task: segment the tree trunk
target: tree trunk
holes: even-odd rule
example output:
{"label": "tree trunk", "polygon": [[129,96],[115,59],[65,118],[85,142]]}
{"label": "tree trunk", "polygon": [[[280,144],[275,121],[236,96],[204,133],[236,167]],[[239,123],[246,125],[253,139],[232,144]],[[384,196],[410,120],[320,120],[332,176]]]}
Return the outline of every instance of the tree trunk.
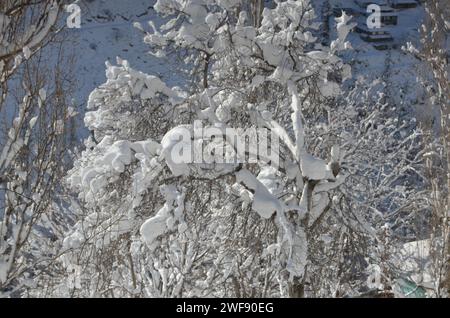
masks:
{"label": "tree trunk", "polygon": [[288,290],[288,294],[289,298],[304,298],[305,296],[305,286],[302,278],[295,277],[293,282],[291,283],[289,283]]}

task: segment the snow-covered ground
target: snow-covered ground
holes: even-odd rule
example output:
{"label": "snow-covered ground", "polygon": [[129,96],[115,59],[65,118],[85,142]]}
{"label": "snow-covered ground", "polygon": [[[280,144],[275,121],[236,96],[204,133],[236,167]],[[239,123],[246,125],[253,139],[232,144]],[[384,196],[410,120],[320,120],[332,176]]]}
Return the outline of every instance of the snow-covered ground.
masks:
{"label": "snow-covered ground", "polygon": [[[179,77],[175,76],[170,62],[159,59],[148,53],[150,49],[148,45],[143,42],[143,34],[133,26],[133,22],[139,22],[146,28],[148,21],[152,21],[158,26],[161,21],[153,9],[155,0],[87,0],[78,2],[81,8],[82,20],[81,28],[68,29],[68,37],[72,36],[70,45],[76,54],[77,64],[75,75],[77,82],[77,88],[75,96],[76,104],[80,106],[81,118],[86,107],[89,94],[98,86],[106,81],[105,70],[105,61],[115,64],[117,56],[128,61],[132,67],[145,73],[160,76],[170,87],[179,84]],[[80,135],[85,137],[86,131],[81,129]]]}
{"label": "snow-covered ground", "polygon": [[133,22],[140,22],[145,26],[149,21],[153,21],[158,27],[160,20],[153,9],[154,0],[97,0],[90,2],[83,17],[82,28],[73,32],[77,32],[78,42],[76,48],[80,53],[78,78],[87,80],[80,89],[80,94],[86,95],[94,88],[105,80],[104,67],[104,61],[114,62],[117,56],[129,61],[131,66],[144,72],[159,76],[170,84],[175,84],[176,80],[167,61],[159,59],[149,54],[149,46],[143,42],[143,34],[133,26]]}
{"label": "snow-covered ground", "polygon": [[[420,62],[413,56],[404,52],[403,48],[409,41],[415,46],[419,44],[420,34],[419,29],[422,23],[425,11],[421,5],[415,8],[396,10],[398,17],[398,24],[394,26],[389,26],[382,28],[389,31],[394,40],[389,50],[376,50],[371,43],[363,41],[358,33],[354,32],[347,36],[354,50],[347,52],[344,57],[345,61],[352,66],[353,79],[363,79],[368,83],[379,83],[386,88],[384,93],[390,97],[389,103],[404,113],[411,113],[421,121],[430,121],[430,116],[437,116],[434,110],[426,109],[423,99],[425,92],[423,87],[418,83],[417,76],[420,69]],[[354,1],[342,0],[329,0],[330,8],[350,8],[356,10],[361,10]],[[332,40],[336,37],[334,16],[330,16],[329,21]],[[354,17],[355,22],[360,20]]]}

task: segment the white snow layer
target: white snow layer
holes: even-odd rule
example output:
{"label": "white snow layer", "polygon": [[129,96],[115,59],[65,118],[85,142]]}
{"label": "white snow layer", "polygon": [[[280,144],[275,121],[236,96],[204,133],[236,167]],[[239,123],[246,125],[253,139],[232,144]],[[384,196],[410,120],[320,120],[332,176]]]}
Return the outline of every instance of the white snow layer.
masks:
{"label": "white snow layer", "polygon": [[249,189],[253,191],[253,201],[252,208],[263,218],[267,219],[271,217],[274,213],[279,213],[283,212],[283,207],[279,200],[272,194],[269,191],[252,173],[247,170],[242,170],[236,173],[236,179],[238,183],[242,183]]}
{"label": "white snow layer", "polygon": [[182,229],[186,227],[183,217],[184,207],[184,202],[185,194],[178,191],[174,185],[161,186],[161,193],[165,196],[166,202],[162,208],[158,211],[156,215],[150,218],[141,225],[140,232],[143,240],[151,249],[154,248],[154,243],[156,239],[167,231],[174,230],[175,228]]}

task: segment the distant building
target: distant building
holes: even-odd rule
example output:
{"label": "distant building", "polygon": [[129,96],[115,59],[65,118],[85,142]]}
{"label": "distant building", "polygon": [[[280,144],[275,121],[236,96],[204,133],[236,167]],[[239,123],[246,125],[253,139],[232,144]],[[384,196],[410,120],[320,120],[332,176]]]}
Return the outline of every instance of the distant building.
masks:
{"label": "distant building", "polygon": [[[376,49],[385,50],[389,48],[394,39],[388,30],[383,27],[390,25],[397,25],[398,21],[398,16],[395,10],[389,6],[387,0],[355,0],[356,5],[359,7],[357,18],[358,24],[354,31],[359,33],[362,40],[372,43]],[[379,5],[381,15],[380,20],[381,24],[381,28],[369,28],[367,25],[367,20],[373,12],[367,10],[368,6],[374,4]]]}
{"label": "distant building", "polygon": [[381,6],[381,20],[382,24],[387,25],[397,25],[398,23],[398,13],[392,7],[388,6]]}
{"label": "distant building", "polygon": [[430,296],[433,294],[436,287],[436,275],[440,275],[436,271],[436,264],[433,263],[433,254],[438,250],[442,250],[444,241],[441,237],[436,237],[433,240],[429,239],[415,241],[404,244],[396,254],[395,266],[399,269],[402,274],[401,276],[397,278],[397,283],[394,289],[396,291],[397,297],[411,297],[420,298]]}
{"label": "distant building", "polygon": [[420,4],[416,1],[418,0],[390,0],[390,4],[393,8],[397,9],[401,9],[414,8],[418,6]]}
{"label": "distant building", "polygon": [[[376,49],[384,50],[393,47],[394,38],[391,33],[394,31],[399,22],[399,16],[402,10],[404,9],[417,7],[419,4],[418,0],[353,0],[353,4],[352,2],[345,3],[345,7],[341,3],[334,7],[332,12],[334,16],[341,16],[343,10],[346,14],[354,17],[357,22],[357,26],[352,31],[359,33],[361,39],[366,42],[370,42]],[[369,28],[368,20],[373,13],[370,9],[368,13],[368,7],[373,4],[378,5],[380,9],[380,15],[381,28]]]}
{"label": "distant building", "polygon": [[[398,15],[397,11],[393,8],[387,5],[380,5],[381,15],[381,20],[382,26],[391,25],[397,25],[398,23]],[[367,6],[365,9],[361,9],[360,15],[364,16],[367,19],[372,13],[371,11],[367,12]]]}
{"label": "distant building", "polygon": [[388,5],[388,1],[386,0],[355,0],[355,2],[360,8],[365,9],[369,6],[369,5],[374,4],[381,6],[386,6]]}
{"label": "distant building", "polygon": [[364,25],[358,25],[355,29],[356,32],[361,34],[360,35],[361,39],[365,40],[367,42],[392,42],[393,38],[389,32],[389,31],[382,28],[378,29],[371,29]]}

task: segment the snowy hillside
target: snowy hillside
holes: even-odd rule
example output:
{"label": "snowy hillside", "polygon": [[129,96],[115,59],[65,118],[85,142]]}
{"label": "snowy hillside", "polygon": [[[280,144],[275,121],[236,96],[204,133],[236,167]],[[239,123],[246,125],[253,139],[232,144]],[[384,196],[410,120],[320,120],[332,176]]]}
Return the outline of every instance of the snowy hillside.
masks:
{"label": "snowy hillside", "polygon": [[[79,53],[78,57],[77,76],[79,84],[77,99],[78,104],[86,103],[89,93],[96,87],[105,81],[105,61],[115,62],[116,56],[129,61],[131,66],[144,72],[159,76],[171,86],[183,84],[182,73],[178,77],[172,75],[177,66],[170,61],[159,59],[149,54],[150,47],[143,42],[142,33],[133,26],[134,22],[140,22],[145,26],[149,21],[153,21],[158,27],[162,22],[161,17],[157,15],[153,8],[155,0],[132,0],[128,1],[114,0],[81,1],[82,15],[82,29],[72,29],[75,42],[74,50]],[[424,94],[423,89],[416,81],[416,74],[419,63],[416,59],[402,52],[402,46],[406,46],[407,41],[417,45],[419,37],[419,29],[422,22],[424,11],[423,6],[399,11],[399,18],[398,25],[390,28],[395,40],[395,45],[390,49],[385,51],[377,50],[370,43],[364,42],[355,31],[351,33],[348,38],[354,49],[343,57],[351,65],[354,79],[363,78],[367,81],[384,81],[389,89],[400,94],[388,94],[394,98],[393,104],[411,107],[406,111],[414,111],[412,104]],[[328,4],[332,8],[357,8],[356,3],[352,1],[322,0],[313,2],[319,21],[323,21],[324,6]],[[335,39],[336,23],[332,14],[326,21],[331,32],[330,39]],[[423,112],[421,108],[416,115],[422,116]]]}
{"label": "snowy hillside", "polygon": [[[421,68],[421,61],[405,52],[409,42],[416,46],[419,44],[420,28],[423,22],[424,12],[424,7],[419,5],[413,8],[399,9],[394,11],[398,19],[397,24],[382,28],[387,31],[393,36],[393,42],[389,44],[389,49],[385,50],[376,49],[372,43],[362,40],[360,34],[354,31],[348,37],[354,50],[345,55],[345,60],[351,65],[354,79],[361,79],[367,82],[378,82],[384,86],[383,92],[389,97],[390,103],[398,108],[400,114],[409,113],[420,120],[428,121],[438,116],[436,109],[430,109],[424,104],[425,93],[424,87],[416,80]],[[330,14],[328,21],[330,30],[335,30],[334,16],[340,10],[349,12],[353,17],[352,21],[356,21],[360,24],[365,22],[366,16],[359,17],[360,12],[366,11],[360,8],[356,1],[349,1],[329,0],[329,7],[335,14]],[[385,0],[379,3],[390,3]]]}
{"label": "snowy hillside", "polygon": [[148,53],[150,48],[143,40],[143,34],[132,25],[136,22],[140,22],[145,26],[149,21],[153,21],[157,26],[161,24],[161,18],[153,11],[153,6],[156,0],[86,0],[80,2],[82,17],[82,24],[80,29],[69,29],[69,35],[73,33],[74,44],[73,48],[77,55],[78,66],[76,74],[79,84],[77,98],[79,103],[86,103],[90,91],[106,81],[105,70],[106,72],[105,62],[116,63],[116,57],[128,60],[131,66],[144,72],[156,75],[167,81],[169,85],[179,84],[176,77],[172,76],[172,72],[167,61],[156,58]]}

